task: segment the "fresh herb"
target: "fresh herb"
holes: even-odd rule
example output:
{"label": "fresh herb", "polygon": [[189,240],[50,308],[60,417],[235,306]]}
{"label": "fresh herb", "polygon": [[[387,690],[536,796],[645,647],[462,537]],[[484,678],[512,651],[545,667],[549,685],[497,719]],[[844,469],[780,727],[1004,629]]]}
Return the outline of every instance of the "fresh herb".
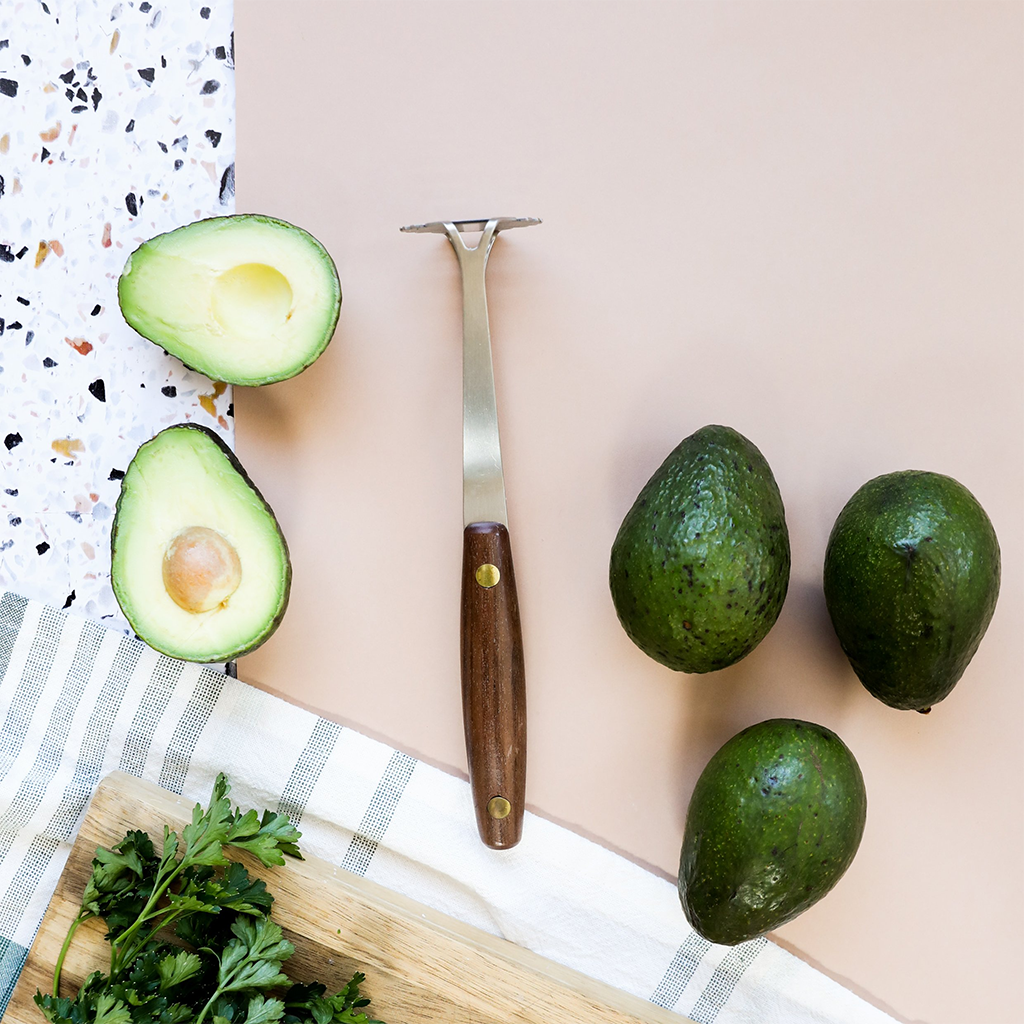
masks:
{"label": "fresh herb", "polygon": [[[232,809],[228,796],[230,785],[223,773],[216,778],[208,809],[196,804],[191,822],[179,835],[165,826],[159,850],[145,832],[132,830],[113,848],[98,848],[79,912],[71,924],[55,966],[52,993],[36,993],[35,1001],[50,1024],[380,1024],[362,1011],[370,1002],[358,992],[365,976],[358,972],[339,993],[328,995],[323,984],[294,984],[281,968],[295,950],[270,915],[273,898],[260,879],[251,878],[243,865],[224,856],[227,848],[246,851],[267,867],[283,864],[285,855],[302,859],[297,843],[301,835],[283,814]],[[73,999],[58,995],[62,966],[78,927],[94,917],[104,922],[110,947],[109,971],[90,973]]]}

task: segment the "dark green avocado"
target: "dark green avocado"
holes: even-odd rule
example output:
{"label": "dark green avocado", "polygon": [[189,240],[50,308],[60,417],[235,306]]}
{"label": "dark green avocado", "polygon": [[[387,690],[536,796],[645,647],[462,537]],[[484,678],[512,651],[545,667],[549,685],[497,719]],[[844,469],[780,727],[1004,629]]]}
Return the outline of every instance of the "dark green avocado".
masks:
{"label": "dark green avocado", "polygon": [[698,779],[688,808],[678,876],[679,892],[686,918],[698,933],[714,943],[732,945],[754,938],[793,919],[827,894],[845,873],[858,849],[866,821],[866,795],[861,771],[852,753],[834,733],[818,724],[778,718],[751,726],[728,741],[710,760]]}
{"label": "dark green avocado", "polygon": [[789,582],[790,547],[782,499],[769,465],[755,445],[732,428],[710,424],[683,440],[648,481],[625,517],[612,546],[609,575],[611,594],[619,620],[631,640],[653,659],[676,671],[703,673],[727,667],[749,654],[772,628],[783,605]]}
{"label": "dark green avocado", "polygon": [[926,711],[950,693],[976,652],[994,612],[1000,584],[1000,550],[992,524],[982,507],[965,487],[948,476],[922,471],[905,471],[880,476],[863,485],[843,508],[832,530],[826,551],[823,582],[827,607],[841,645],[861,681],[875,697],[894,708]]}
{"label": "dark green avocado", "polygon": [[193,423],[169,427],[139,447],[123,478],[111,535],[111,580],[116,600],[135,633],[156,650],[180,660],[208,663],[231,660],[255,649],[275,631],[284,616],[290,592],[291,566],[286,542],[273,512],[229,448],[214,432]]}

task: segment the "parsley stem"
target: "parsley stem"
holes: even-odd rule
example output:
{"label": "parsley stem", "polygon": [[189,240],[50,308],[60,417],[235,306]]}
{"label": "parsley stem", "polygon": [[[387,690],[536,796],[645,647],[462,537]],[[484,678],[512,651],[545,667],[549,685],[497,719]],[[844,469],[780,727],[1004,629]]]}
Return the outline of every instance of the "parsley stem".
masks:
{"label": "parsley stem", "polygon": [[203,1021],[206,1015],[218,997],[223,994],[224,989],[217,988],[213,994],[209,999],[201,1011],[196,1019],[195,1024],[202,1024]]}
{"label": "parsley stem", "polygon": [[72,922],[61,948],[55,965],[53,983],[53,997],[59,997],[59,987],[63,964],[70,947],[73,938],[78,928],[82,922],[93,916],[83,908]]}
{"label": "parsley stem", "polygon": [[188,857],[184,855],[180,862],[170,861],[176,866],[163,881],[158,878],[151,895],[145,906],[134,923],[112,943],[111,968],[111,978],[121,972],[128,963],[136,957],[152,933],[146,937],[141,946],[137,942],[132,945],[130,959],[127,955],[127,940],[135,935],[153,910],[159,900],[166,892],[175,878],[186,866]]}
{"label": "parsley stem", "polygon": [[[120,951],[119,961],[116,967],[118,972],[122,973],[142,953],[149,942],[161,931],[168,927],[186,912],[181,909],[158,908],[147,914],[140,916],[138,923],[157,919],[156,925],[143,934],[137,934],[130,946],[123,947]],[[114,972],[112,968],[111,977]]]}

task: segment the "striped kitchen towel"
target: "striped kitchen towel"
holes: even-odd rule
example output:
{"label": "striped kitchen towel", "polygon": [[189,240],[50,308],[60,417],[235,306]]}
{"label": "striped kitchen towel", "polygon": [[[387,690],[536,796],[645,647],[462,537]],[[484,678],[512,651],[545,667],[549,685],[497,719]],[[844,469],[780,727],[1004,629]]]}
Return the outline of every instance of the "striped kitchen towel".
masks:
{"label": "striped kitchen towel", "polygon": [[118,768],[194,800],[205,801],[218,771],[230,775],[234,799],[242,806],[278,808],[300,824],[305,850],[485,930],[705,1024],[824,1024],[880,1024],[893,1019],[764,938],[731,948],[709,944],[687,927],[673,885],[615,854],[536,815],[529,815],[521,845],[502,854],[485,848],[476,836],[469,784],[374,740],[207,668],[168,659],[129,635],[7,592],[0,597],[0,1006],[5,1008],[90,798],[101,777]]}

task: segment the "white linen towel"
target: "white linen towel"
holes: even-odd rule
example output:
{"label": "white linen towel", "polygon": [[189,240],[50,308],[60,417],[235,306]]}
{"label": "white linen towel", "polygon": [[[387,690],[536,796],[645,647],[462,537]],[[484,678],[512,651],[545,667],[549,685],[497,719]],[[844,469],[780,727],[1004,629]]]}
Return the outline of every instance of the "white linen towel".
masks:
{"label": "white linen towel", "polygon": [[763,937],[732,948],[710,944],[689,928],[672,883],[538,815],[527,814],[522,842],[511,851],[489,851],[477,838],[469,784],[374,740],[207,668],[166,658],[131,636],[8,592],[0,597],[0,1012],[6,1005],[93,792],[103,776],[117,768],[205,804],[217,772],[228,773],[238,805],[282,810],[300,825],[303,849],[470,924],[705,1024],[891,1024],[893,1019]]}

